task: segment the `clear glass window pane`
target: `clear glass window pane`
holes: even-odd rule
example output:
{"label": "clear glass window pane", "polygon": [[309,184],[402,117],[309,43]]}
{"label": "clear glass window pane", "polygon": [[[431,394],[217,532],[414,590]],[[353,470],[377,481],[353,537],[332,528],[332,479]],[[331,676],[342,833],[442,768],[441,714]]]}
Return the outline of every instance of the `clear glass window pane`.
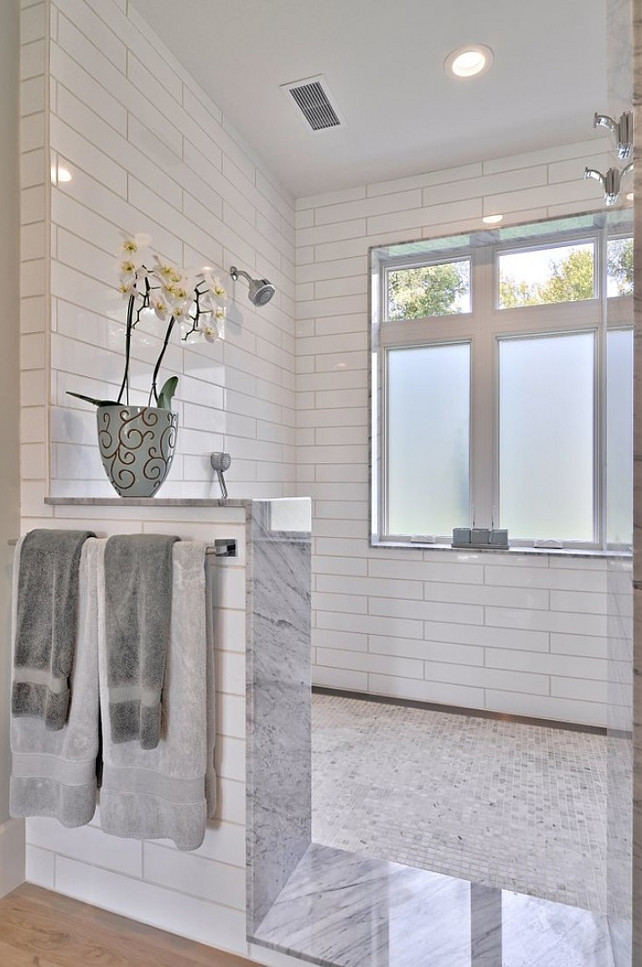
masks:
{"label": "clear glass window pane", "polygon": [[424,266],[387,271],[387,317],[390,321],[465,313],[471,312],[470,272],[470,260],[462,260]]}
{"label": "clear glass window pane", "polygon": [[509,538],[591,542],[594,538],[593,513],[594,417],[594,333],[501,340],[499,346],[500,372],[500,526],[509,528]]}
{"label": "clear glass window pane", "polygon": [[607,296],[614,297],[633,294],[633,238],[609,239],[607,245]]}
{"label": "clear glass window pane", "polygon": [[632,543],[633,465],[633,331],[610,331],[607,336],[607,539],[609,543],[628,544]]}
{"label": "clear glass window pane", "polygon": [[450,536],[454,527],[467,526],[469,519],[470,355],[470,345],[462,343],[414,348],[394,348],[387,353],[388,382],[387,386],[388,474],[388,534],[412,536],[421,535]]}
{"label": "clear glass window pane", "polygon": [[499,309],[592,299],[595,295],[594,243],[590,242],[531,251],[502,254],[498,255],[499,277]]}

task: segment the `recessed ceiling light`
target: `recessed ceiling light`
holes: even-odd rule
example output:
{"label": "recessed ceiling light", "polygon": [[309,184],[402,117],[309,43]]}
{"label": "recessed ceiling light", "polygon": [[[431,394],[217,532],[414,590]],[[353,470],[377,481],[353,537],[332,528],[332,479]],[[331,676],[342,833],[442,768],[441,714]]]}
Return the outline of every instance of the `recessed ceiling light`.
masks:
{"label": "recessed ceiling light", "polygon": [[494,57],[492,50],[484,45],[466,45],[451,52],[445,60],[444,65],[446,72],[457,77],[466,78],[480,75],[487,72],[492,65]]}
{"label": "recessed ceiling light", "polygon": [[487,215],[482,218],[483,223],[488,224],[495,224],[500,223],[503,219],[503,214],[493,214],[491,215]]}

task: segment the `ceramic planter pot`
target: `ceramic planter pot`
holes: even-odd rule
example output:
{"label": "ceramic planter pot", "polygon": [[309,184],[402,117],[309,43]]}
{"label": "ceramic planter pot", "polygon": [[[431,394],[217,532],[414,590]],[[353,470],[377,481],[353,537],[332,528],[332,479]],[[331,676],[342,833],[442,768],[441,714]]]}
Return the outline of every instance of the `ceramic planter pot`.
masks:
{"label": "ceramic planter pot", "polygon": [[150,497],[156,494],[168,475],[173,459],[177,438],[178,414],[164,408],[118,405],[100,406],[97,411],[98,442],[105,472],[118,494],[125,497]]}

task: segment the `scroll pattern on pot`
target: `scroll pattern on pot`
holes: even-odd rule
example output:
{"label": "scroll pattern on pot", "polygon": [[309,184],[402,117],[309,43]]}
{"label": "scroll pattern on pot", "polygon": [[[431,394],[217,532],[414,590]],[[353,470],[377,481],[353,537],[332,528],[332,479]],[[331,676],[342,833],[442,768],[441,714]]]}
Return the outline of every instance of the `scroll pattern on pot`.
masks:
{"label": "scroll pattern on pot", "polygon": [[175,450],[178,425],[178,414],[164,408],[133,406],[111,405],[97,408],[97,417],[99,445],[104,468],[113,486],[121,496],[150,497],[154,495],[166,478],[171,466]]}

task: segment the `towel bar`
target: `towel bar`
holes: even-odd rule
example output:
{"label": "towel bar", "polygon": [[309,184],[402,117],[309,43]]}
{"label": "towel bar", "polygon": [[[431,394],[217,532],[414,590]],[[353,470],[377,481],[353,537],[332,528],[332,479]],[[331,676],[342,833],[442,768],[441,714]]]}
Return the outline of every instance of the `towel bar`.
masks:
{"label": "towel bar", "polygon": [[[237,546],[236,539],[215,539],[214,544],[206,546],[206,555],[212,555],[218,557],[237,557]],[[8,546],[15,546],[17,543],[17,538],[7,540]]]}

